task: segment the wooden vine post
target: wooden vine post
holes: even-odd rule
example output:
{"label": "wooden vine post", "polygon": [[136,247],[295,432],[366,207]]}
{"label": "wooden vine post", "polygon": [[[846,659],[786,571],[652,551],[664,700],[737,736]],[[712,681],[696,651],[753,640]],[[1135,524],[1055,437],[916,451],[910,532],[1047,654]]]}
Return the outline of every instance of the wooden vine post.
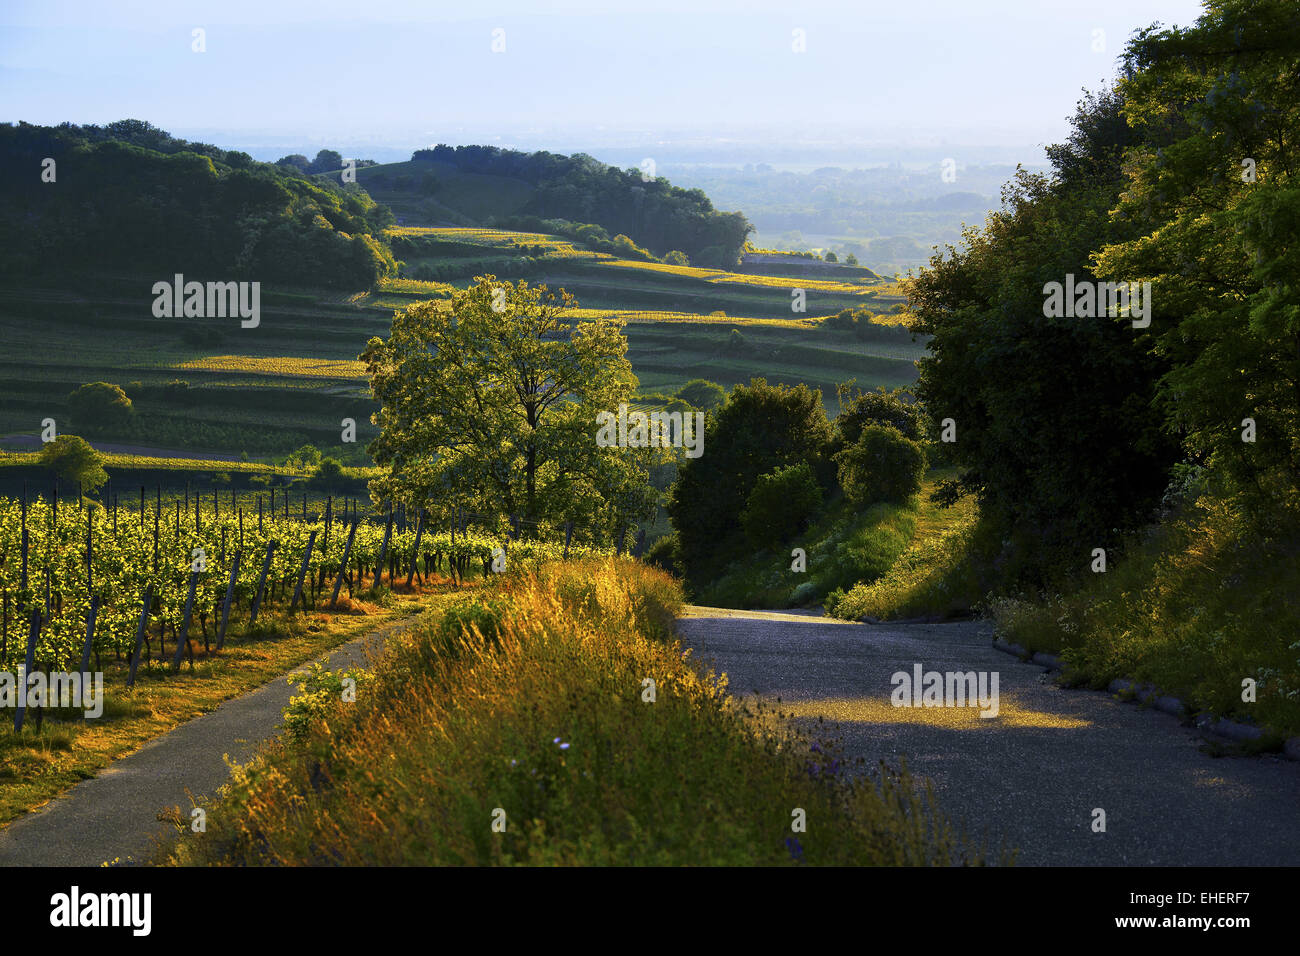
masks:
{"label": "wooden vine post", "polygon": [[268,543],[263,567],[259,576],[258,584],[251,610],[249,625],[251,626],[255,623],[263,596],[266,580],[270,567],[274,550],[279,545],[277,541],[273,540]]}
{"label": "wooden vine post", "polygon": [[221,650],[224,645],[224,639],[227,627],[232,600],[242,555],[242,549],[236,549],[233,558],[228,586],[223,603],[221,619],[218,632],[217,649]]}
{"label": "wooden vine post", "polygon": [[[317,530],[313,529],[310,534],[301,565],[296,587],[290,606],[290,613],[294,610],[302,596],[304,580],[317,534]],[[306,608],[306,602],[304,602],[304,611]]]}
{"label": "wooden vine post", "polygon": [[350,528],[341,563],[340,570],[334,589],[331,601],[332,606],[337,604],[341,588],[347,571],[349,559],[357,528],[357,523],[354,519]]}
{"label": "wooden vine post", "polygon": [[150,609],[152,600],[152,585],[150,582],[146,587],[142,601],[141,612],[126,686],[129,688],[133,686],[140,657]]}

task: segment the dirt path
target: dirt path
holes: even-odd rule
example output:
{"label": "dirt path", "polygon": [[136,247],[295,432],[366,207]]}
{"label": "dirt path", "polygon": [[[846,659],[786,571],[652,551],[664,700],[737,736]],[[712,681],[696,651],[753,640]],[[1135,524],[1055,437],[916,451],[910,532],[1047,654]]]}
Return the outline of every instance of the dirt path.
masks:
{"label": "dirt path", "polygon": [[[1300,856],[1300,763],[1273,756],[1213,758],[1200,750],[1200,737],[1173,716],[1118,701],[1103,693],[1060,689],[1046,681],[1043,669],[992,648],[990,626],[982,622],[876,625],[853,624],[802,613],[754,612],[691,607],[677,624],[684,643],[729,676],[731,693],[781,699],[781,709],[814,723],[818,715],[836,723],[847,755],[897,763],[904,755],[911,771],[934,781],[940,806],[974,832],[1019,848],[1021,865],[1298,865]],[[916,663],[925,670],[999,673],[999,716],[983,720],[975,707],[912,708],[891,706],[894,672],[912,673]],[[1095,808],[1106,812],[1106,833],[1092,832]]]}
{"label": "dirt path", "polygon": [[[176,833],[175,825],[157,820],[159,810],[179,806],[187,818],[192,805],[188,792],[197,797],[213,794],[230,777],[225,754],[238,763],[247,760],[258,743],[275,735],[282,723],[282,711],[296,690],[285,674],[250,693],[225,702],[214,711],[175,728],[79,784],[35,812],[16,820],[0,833],[0,866],[94,866],[117,859],[124,863],[142,860],[160,837]],[[332,668],[365,663],[371,650],[378,650],[389,636],[412,625],[419,615],[411,615],[346,643],[320,659]],[[306,671],[306,665],[289,673]]]}

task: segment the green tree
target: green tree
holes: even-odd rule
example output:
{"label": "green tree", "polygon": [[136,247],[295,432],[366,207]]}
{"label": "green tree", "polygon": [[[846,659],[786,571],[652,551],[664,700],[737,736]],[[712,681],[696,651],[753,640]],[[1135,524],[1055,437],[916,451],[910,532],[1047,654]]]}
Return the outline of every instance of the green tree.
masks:
{"label": "green tree", "polygon": [[1041,584],[1055,564],[1077,566],[1080,551],[1120,544],[1117,533],[1145,524],[1158,504],[1178,451],[1150,410],[1165,363],[1152,353],[1151,333],[1118,316],[1051,318],[1043,314],[1047,283],[1096,281],[1091,256],[1108,241],[1138,235],[1133,222],[1108,218],[1125,186],[1121,163],[1132,138],[1122,122],[1122,99],[1111,92],[1081,100],[1068,142],[1050,151],[1055,174],[1050,177],[1019,172],[1003,191],[1003,208],[989,215],[983,230],[965,229],[963,247],[934,255],[928,268],[904,284],[916,332],[930,335],[929,356],[920,360],[917,394],[927,412],[931,433],[942,436],[946,427],[956,440],[945,448],[960,470],[959,480],[941,484],[941,502],[969,492],[976,495],[993,540],[1014,542],[1018,565]]}
{"label": "green tree", "polygon": [[690,262],[686,254],[678,250],[670,250],[664,257],[664,263],[679,266],[689,266]]}
{"label": "green tree", "polygon": [[721,404],[726,399],[726,392],[721,386],[715,383],[698,377],[688,382],[676,391],[675,395],[688,403],[697,409],[710,410]]}
{"label": "green tree", "polygon": [[839,482],[847,498],[856,505],[863,506],[882,501],[902,503],[921,489],[927,460],[920,445],[904,436],[898,429],[889,426],[869,425],[862,429],[855,441],[836,454]]}
{"label": "green tree", "polygon": [[331,457],[326,457],[321,460],[314,473],[311,480],[316,485],[322,487],[328,487],[337,485],[343,477],[343,465],[338,459]]}
{"label": "green tree", "polygon": [[831,263],[837,263],[838,259],[837,255],[831,250],[827,250],[824,256],[824,261]]}
{"label": "green tree", "polygon": [[616,413],[636,386],[620,321],[567,322],[564,313],[577,304],[571,295],[487,276],[452,297],[449,307],[432,301],[418,303],[394,314],[389,339],[372,338],[361,358],[367,363],[373,397],[383,406],[372,419],[382,432],[368,447],[373,459],[388,473],[370,483],[373,498],[434,509],[460,503],[481,514],[557,524],[570,519],[581,528],[610,530],[653,513],[655,498],[647,476],[661,450],[600,446],[596,441],[598,412]]}
{"label": "green tree", "polygon": [[339,152],[327,149],[322,149],[317,154],[315,158],[310,164],[308,171],[312,173],[320,173],[337,171],[343,167],[343,158]]}
{"label": "green tree", "polygon": [[855,267],[859,265],[859,261],[854,253],[849,253],[844,260],[846,265]]}
{"label": "green tree", "polygon": [[721,269],[727,267],[727,253],[721,246],[707,246],[693,255],[694,264],[699,267]]}
{"label": "green tree", "polygon": [[682,566],[691,581],[705,582],[747,547],[738,522],[757,478],[783,465],[807,462],[824,490],[834,483],[834,465],[829,458],[833,433],[819,393],[804,386],[769,386],[764,379],[753,379],[748,386],[736,385],[722,406],[707,416],[703,455],[683,461],[669,493],[668,513],[678,536]]}
{"label": "green tree", "polygon": [[[1212,0],[1194,27],[1140,30],[1125,52],[1124,114],[1138,142],[1129,154],[1128,179],[1114,217],[1138,225],[1136,233],[1115,237],[1097,256],[1099,275],[1117,280],[1148,279],[1160,308],[1152,324],[1155,351],[1169,364],[1155,400],[1169,430],[1180,437],[1188,460],[1230,480],[1253,515],[1266,520],[1280,507],[1300,508],[1300,282],[1300,184],[1291,178],[1296,167],[1295,131],[1300,128],[1300,23],[1294,3],[1277,0]],[[1254,441],[1243,441],[1244,419],[1252,419],[1258,432]]]}
{"label": "green tree", "polygon": [[773,547],[805,528],[807,522],[821,505],[823,494],[807,461],[779,467],[759,477],[749,495],[740,519],[747,538],[756,547]]}
{"label": "green tree", "polygon": [[305,155],[299,154],[290,154],[276,161],[275,165],[282,167],[297,169],[303,172],[307,172],[312,164]]}
{"label": "green tree", "polygon": [[283,462],[285,466],[298,471],[312,471],[321,464],[322,458],[321,452],[314,445],[306,444],[295,451],[286,456]]}
{"label": "green tree", "polygon": [[134,415],[133,403],[120,386],[104,382],[95,382],[82,385],[68,396],[68,406],[74,426],[91,434],[123,428],[130,423]]}
{"label": "green tree", "polygon": [[41,463],[52,470],[63,481],[70,485],[80,482],[84,494],[94,493],[109,477],[102,466],[102,458],[88,442],[76,435],[62,435],[45,445],[41,453]]}

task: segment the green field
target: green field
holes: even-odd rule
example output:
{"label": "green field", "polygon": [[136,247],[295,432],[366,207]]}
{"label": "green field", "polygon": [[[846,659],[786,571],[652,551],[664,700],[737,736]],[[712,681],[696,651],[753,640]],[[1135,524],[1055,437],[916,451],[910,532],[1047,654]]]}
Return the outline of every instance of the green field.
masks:
{"label": "green field", "polygon": [[[0,334],[9,345],[0,359],[0,433],[11,450],[30,450],[44,418],[54,418],[61,433],[77,431],[67,412],[67,395],[82,384],[103,380],[123,387],[138,411],[130,433],[98,435],[98,442],[148,449],[192,450],[194,457],[229,455],[264,461],[310,442],[354,465],[365,465],[363,447],[375,434],[364,366],[356,359],[370,337],[386,335],[392,311],[426,299],[443,300],[484,272],[565,289],[577,296],[576,322],[612,315],[625,320],[631,360],[643,393],[669,394],[691,379],[706,378],[727,387],[756,378],[820,388],[833,415],[835,385],[852,377],[864,386],[909,384],[924,345],[902,332],[869,342],[824,326],[820,319],[846,308],[867,308],[896,324],[901,298],[889,282],[857,275],[836,279],[756,275],[621,259],[545,234],[465,227],[397,227],[392,232],[426,244],[430,255],[420,261],[460,273],[445,281],[412,280],[409,260],[402,276],[353,293],[292,287],[262,288],[260,325],[243,329],[238,319],[154,318],[151,275],[85,274],[0,290]],[[348,417],[357,422],[357,443],[340,443],[341,422]],[[791,311],[792,289],[806,295],[806,311]]]}

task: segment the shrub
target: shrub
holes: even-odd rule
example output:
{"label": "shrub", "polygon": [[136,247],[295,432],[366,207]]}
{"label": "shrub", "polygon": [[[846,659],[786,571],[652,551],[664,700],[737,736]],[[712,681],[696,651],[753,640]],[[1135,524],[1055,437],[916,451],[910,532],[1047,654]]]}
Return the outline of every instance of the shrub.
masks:
{"label": "shrub", "polygon": [[502,596],[484,597],[477,596],[449,606],[430,635],[434,652],[455,660],[463,655],[468,641],[472,641],[476,633],[488,647],[498,647],[503,620],[508,616],[509,606],[508,600]]}
{"label": "shrub", "polygon": [[750,542],[757,547],[774,546],[802,529],[821,503],[821,490],[809,465],[804,462],[778,468],[758,478],[741,515],[741,523]]}
{"label": "shrub", "polygon": [[[283,713],[285,726],[290,735],[297,740],[305,739],[314,721],[330,713],[335,702],[344,700],[345,689],[359,694],[361,688],[373,678],[371,672],[357,667],[329,671],[321,663],[317,662],[310,665],[308,672],[299,679],[289,678],[289,683],[298,683],[300,693],[292,697],[288,706]],[[344,680],[352,681],[350,688],[345,688]]]}
{"label": "shrub", "polygon": [[663,257],[666,264],[681,266],[687,266],[690,264],[689,259],[686,254],[678,250],[671,250]]}
{"label": "shrub", "polygon": [[74,426],[89,433],[128,425],[134,414],[133,403],[120,386],[104,382],[96,382],[82,385],[68,396],[68,406]]}
{"label": "shrub", "polygon": [[102,459],[92,446],[82,438],[74,435],[64,435],[45,445],[41,453],[41,463],[55,472],[58,477],[69,483],[80,482],[83,492],[92,492],[104,484],[108,477],[102,466]]}
{"label": "shrub", "polygon": [[903,502],[920,490],[926,466],[925,455],[920,445],[904,436],[898,429],[888,426],[871,425],[863,429],[857,440],[836,455],[840,485],[849,500],[861,506],[881,501]]}
{"label": "shrub", "polygon": [[338,459],[331,457],[325,457],[320,462],[312,478],[312,483],[321,486],[330,486],[336,484],[343,478],[343,468],[341,463]]}
{"label": "shrub", "polygon": [[645,561],[650,564],[672,574],[679,574],[680,558],[679,542],[676,533],[670,533],[655,540],[648,549],[645,555]]}
{"label": "shrub", "polygon": [[847,402],[834,422],[845,447],[855,443],[866,426],[873,425],[887,426],[896,429],[910,440],[919,442],[922,437],[923,420],[920,407],[913,401],[909,401],[912,395],[903,388],[888,391],[882,386],[873,391],[860,393]]}
{"label": "shrub", "polygon": [[690,381],[675,392],[676,397],[685,401],[695,408],[699,409],[708,410],[715,408],[725,400],[726,392],[719,384],[703,379],[696,378]]}

